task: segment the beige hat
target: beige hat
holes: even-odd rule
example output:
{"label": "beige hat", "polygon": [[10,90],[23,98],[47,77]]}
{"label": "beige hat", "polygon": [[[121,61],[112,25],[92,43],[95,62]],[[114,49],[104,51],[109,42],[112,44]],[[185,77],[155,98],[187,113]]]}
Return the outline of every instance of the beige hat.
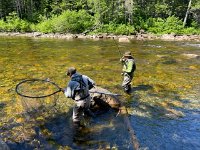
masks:
{"label": "beige hat", "polygon": [[69,67],[67,70],[67,74],[68,76],[73,74],[76,73],[76,68],[72,67]]}
{"label": "beige hat", "polygon": [[130,51],[126,51],[128,52],[125,52],[123,56],[132,56],[131,52]]}

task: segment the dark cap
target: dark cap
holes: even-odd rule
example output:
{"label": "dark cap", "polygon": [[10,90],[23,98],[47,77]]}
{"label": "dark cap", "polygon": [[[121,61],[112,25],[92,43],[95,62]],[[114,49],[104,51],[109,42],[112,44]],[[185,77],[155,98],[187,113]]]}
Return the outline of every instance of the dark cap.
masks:
{"label": "dark cap", "polygon": [[70,75],[74,75],[72,74],[76,73],[76,69],[73,67],[69,67],[67,70],[67,75],[69,76]]}
{"label": "dark cap", "polygon": [[126,51],[128,52],[125,52],[123,56],[132,56],[131,52],[130,51]]}

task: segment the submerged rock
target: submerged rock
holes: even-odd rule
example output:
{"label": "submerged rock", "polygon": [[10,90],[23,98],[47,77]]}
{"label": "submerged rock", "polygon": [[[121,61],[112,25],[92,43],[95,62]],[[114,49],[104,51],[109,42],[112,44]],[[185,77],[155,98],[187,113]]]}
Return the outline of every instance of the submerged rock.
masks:
{"label": "submerged rock", "polygon": [[187,57],[190,58],[200,58],[200,56],[196,54],[184,54],[186,53],[182,54],[182,55]]}

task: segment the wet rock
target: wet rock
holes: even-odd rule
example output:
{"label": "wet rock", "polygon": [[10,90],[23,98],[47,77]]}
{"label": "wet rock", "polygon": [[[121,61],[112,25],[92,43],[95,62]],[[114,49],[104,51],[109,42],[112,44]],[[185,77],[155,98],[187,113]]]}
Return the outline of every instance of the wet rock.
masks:
{"label": "wet rock", "polygon": [[95,35],[88,35],[84,33],[78,34],[74,34],[66,33],[62,34],[58,33],[48,33],[48,34],[37,32],[24,33],[18,32],[0,32],[0,36],[17,36],[32,37],[36,37],[41,38],[39,37],[51,38],[70,39],[78,38],[85,39],[83,38],[98,39],[118,39],[119,42],[131,42],[129,41],[133,39],[142,40],[153,40],[157,39],[171,41],[200,41],[200,36],[198,35],[176,35],[172,33],[173,34],[165,34],[161,36],[149,33],[141,32],[137,33],[136,35],[132,35],[124,36],[125,35],[118,36],[111,34],[104,33]]}
{"label": "wet rock", "polygon": [[[91,92],[95,92],[97,93],[92,93],[90,94],[93,99],[99,103],[101,102],[101,104],[106,106],[106,104],[110,106],[110,107],[115,109],[119,109],[119,108],[121,105],[121,103],[118,97],[114,95],[111,95],[113,94],[109,91],[100,87],[96,86],[94,87],[96,88],[91,89]],[[110,95],[106,94],[102,94],[105,93],[110,93]]]}
{"label": "wet rock", "polygon": [[43,34],[39,32],[34,32],[33,35],[35,37],[41,36]]}
{"label": "wet rock", "polygon": [[173,34],[165,34],[161,36],[161,39],[166,40],[174,40],[175,39],[175,35]]}
{"label": "wet rock", "polygon": [[131,41],[126,37],[121,37],[117,40],[120,42],[124,42],[129,43]]}
{"label": "wet rock", "polygon": [[182,54],[182,55],[187,57],[188,58],[200,58],[200,56],[196,54]]}

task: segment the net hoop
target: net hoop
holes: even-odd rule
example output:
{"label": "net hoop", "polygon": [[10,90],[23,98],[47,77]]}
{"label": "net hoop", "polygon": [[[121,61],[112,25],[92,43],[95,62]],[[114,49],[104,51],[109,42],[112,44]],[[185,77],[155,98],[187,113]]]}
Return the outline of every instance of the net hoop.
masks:
{"label": "net hoop", "polygon": [[[22,81],[17,84],[15,90],[17,94],[23,97],[32,98],[43,98],[51,96],[57,93],[62,91],[60,87],[55,83],[51,81],[42,79],[26,79]],[[19,92],[19,90],[18,90],[20,85],[26,82],[31,82],[29,81],[35,82],[36,81],[47,82],[51,84],[57,88],[58,90],[51,93],[47,95],[35,96],[26,95]]]}

